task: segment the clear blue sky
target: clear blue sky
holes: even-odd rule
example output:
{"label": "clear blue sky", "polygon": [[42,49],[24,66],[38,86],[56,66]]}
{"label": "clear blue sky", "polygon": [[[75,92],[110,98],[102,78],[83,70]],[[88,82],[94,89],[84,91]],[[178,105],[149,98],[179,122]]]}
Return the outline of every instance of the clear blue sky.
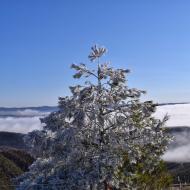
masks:
{"label": "clear blue sky", "polygon": [[86,62],[90,46],[95,43],[105,45],[109,50],[107,57],[112,63],[114,67],[130,68],[132,72],[128,79],[131,86],[147,90],[148,92],[147,98],[152,99],[157,102],[177,102],[190,101],[190,0],[157,0],[159,1],[147,0],[0,0],[0,106],[14,106],[57,105],[57,96],[63,96],[69,94],[68,86],[77,82],[71,78],[73,73],[70,69],[71,62]]}

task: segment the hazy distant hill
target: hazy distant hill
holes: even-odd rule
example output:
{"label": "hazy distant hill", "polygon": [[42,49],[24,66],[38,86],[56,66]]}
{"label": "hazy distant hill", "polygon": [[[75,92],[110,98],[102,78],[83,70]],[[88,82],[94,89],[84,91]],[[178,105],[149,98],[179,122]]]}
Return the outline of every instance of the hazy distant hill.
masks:
{"label": "hazy distant hill", "polygon": [[19,149],[23,149],[26,150],[26,147],[23,139],[24,135],[24,134],[19,133],[5,132],[0,132],[0,148],[2,149],[4,147],[10,147]]}
{"label": "hazy distant hill", "polygon": [[157,106],[161,106],[170,105],[181,105],[179,104],[183,105],[186,104],[190,104],[190,102],[180,102],[178,103],[158,103]]}
{"label": "hazy distant hill", "polygon": [[10,108],[0,107],[0,117],[28,117],[41,116],[45,116],[50,113],[58,110],[58,107],[54,106],[42,106],[40,107],[30,107],[14,108]]}
{"label": "hazy distant hill", "polygon": [[186,132],[184,133],[190,134],[190,127],[188,126],[175,126],[177,127],[173,126],[175,127],[168,127],[166,130],[170,133],[172,134]]}
{"label": "hazy distant hill", "polygon": [[179,182],[184,183],[190,183],[190,163],[179,163],[169,162],[166,164],[168,169],[170,173],[173,177],[173,183],[176,184],[181,183]]}
{"label": "hazy distant hill", "polygon": [[49,112],[58,110],[58,107],[54,106],[41,106],[37,107],[19,107],[21,108],[13,107],[0,107],[0,111],[20,111],[29,110],[27,109],[31,110],[35,110],[43,112]]}
{"label": "hazy distant hill", "polygon": [[170,145],[170,148],[175,148],[183,146],[187,146],[190,145],[190,127],[186,126],[182,126],[178,127],[170,127],[166,128],[167,132],[173,136],[174,138]]}

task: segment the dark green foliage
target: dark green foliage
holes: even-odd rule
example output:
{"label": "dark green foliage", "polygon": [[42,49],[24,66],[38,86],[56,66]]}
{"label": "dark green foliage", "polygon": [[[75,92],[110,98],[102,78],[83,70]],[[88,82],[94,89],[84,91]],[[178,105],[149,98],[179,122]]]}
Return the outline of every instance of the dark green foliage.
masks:
{"label": "dark green foliage", "polygon": [[6,150],[0,150],[0,190],[9,190],[14,189],[11,182],[11,179],[16,177],[20,175],[24,172],[28,170],[28,168],[32,163],[34,160],[29,154],[25,152],[20,150],[10,148]]}
{"label": "dark green foliage", "polygon": [[[151,172],[147,169],[148,170],[144,169],[147,167],[146,163],[142,160],[140,160],[136,163],[132,164],[134,165],[129,164],[129,162],[126,154],[125,160],[123,166],[119,168],[118,173],[118,175],[123,181],[126,185],[127,187],[127,184],[133,182],[131,183],[136,184],[136,187],[134,187],[138,190],[161,190],[167,188],[172,184],[173,180],[172,176],[167,170],[167,168],[164,162],[162,161],[159,162]],[[127,175],[130,173],[130,172],[135,174],[132,177]]]}
{"label": "dark green foliage", "polygon": [[16,150],[7,151],[3,151],[1,154],[8,159],[13,162],[20,168],[24,171],[27,171],[28,167],[28,165],[34,161],[34,159],[27,153],[23,151],[18,150],[14,149]]}
{"label": "dark green foliage", "polygon": [[0,179],[1,177],[0,184],[0,189],[4,190],[9,189],[13,189],[9,186],[11,185],[10,179],[21,174],[23,171],[18,167],[14,164],[15,163],[11,161],[2,155],[0,155]]}

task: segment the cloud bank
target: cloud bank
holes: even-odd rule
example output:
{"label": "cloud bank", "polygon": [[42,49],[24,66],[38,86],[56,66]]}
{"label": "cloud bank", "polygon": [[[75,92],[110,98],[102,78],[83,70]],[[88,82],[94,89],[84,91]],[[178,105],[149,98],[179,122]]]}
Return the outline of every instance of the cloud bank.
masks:
{"label": "cloud bank", "polygon": [[[175,105],[170,105],[158,106],[156,112],[154,116],[159,119],[162,119],[165,114],[167,114],[171,117],[167,123],[167,127],[176,127],[180,128],[187,125],[186,130],[178,131],[173,133],[174,137],[174,143],[173,141],[168,150],[164,155],[163,158],[165,161],[176,162],[190,162],[190,108],[190,104],[179,104]],[[0,131],[4,131],[22,133],[27,133],[37,129],[38,130],[42,129],[42,125],[40,121],[40,118],[44,117],[52,111],[46,112],[40,111],[36,109],[23,109],[21,110],[0,110]]]}
{"label": "cloud bank", "polygon": [[6,117],[0,118],[0,131],[16,132],[19,133],[27,133],[37,129],[41,129],[42,127],[42,125],[39,119],[40,118],[36,116],[34,117]]}
{"label": "cloud bank", "polygon": [[170,162],[176,162],[181,163],[190,162],[190,146],[189,146],[190,144],[189,144],[187,145],[186,145],[174,148],[175,149],[170,149],[164,154],[163,159],[164,160]]}
{"label": "cloud bank", "polygon": [[156,114],[155,112],[154,116],[159,119],[162,119],[165,114],[169,114],[169,119],[166,124],[167,127],[174,127],[179,129],[181,128],[182,130],[174,132],[171,134],[175,137],[173,141],[169,147],[168,152],[167,150],[163,157],[164,161],[177,162],[190,162],[190,104],[177,104],[175,105],[170,105],[158,106],[157,109]]}
{"label": "cloud bank", "polygon": [[14,111],[10,110],[0,110],[0,131],[4,131],[22,133],[26,133],[30,132],[34,130],[38,130],[42,129],[42,125],[40,121],[40,118],[42,118],[48,115],[51,112],[43,112],[38,110],[30,109],[25,109],[19,110],[19,109]]}
{"label": "cloud bank", "polygon": [[154,115],[156,118],[161,119],[165,116],[164,115],[168,114],[170,118],[169,119],[167,123],[168,128],[169,127],[182,126],[190,126],[190,104],[177,104],[175,105],[170,105],[158,106],[157,109],[156,113]]}

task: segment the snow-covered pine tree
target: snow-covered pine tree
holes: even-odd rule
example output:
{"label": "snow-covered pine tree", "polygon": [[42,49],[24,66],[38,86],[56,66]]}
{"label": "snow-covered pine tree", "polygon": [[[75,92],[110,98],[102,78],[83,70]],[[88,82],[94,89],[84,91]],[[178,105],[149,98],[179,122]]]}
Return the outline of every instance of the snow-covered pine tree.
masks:
{"label": "snow-covered pine tree", "polygon": [[74,78],[78,79],[82,77],[90,78],[82,85],[78,85],[70,88],[72,95],[59,98],[59,111],[52,113],[41,121],[45,124],[42,131],[35,131],[28,134],[25,142],[30,146],[33,153],[37,159],[30,168],[31,169],[17,180],[20,182],[20,190],[27,189],[38,189],[41,184],[47,185],[48,189],[56,189],[71,190],[101,190],[110,187],[121,189],[137,189],[141,186],[135,182],[134,177],[137,173],[136,164],[144,161],[144,168],[141,168],[141,172],[147,172],[152,173],[161,161],[161,156],[165,151],[169,141],[169,137],[164,132],[163,127],[167,118],[162,121],[155,119],[152,115],[155,111],[155,105],[150,101],[142,102],[139,97],[146,92],[133,88],[128,88],[126,77],[130,70],[112,68],[108,63],[100,63],[100,59],[106,52],[105,47],[92,46],[89,58],[92,64],[97,65],[97,70],[89,69],[84,63],[77,65],[73,63],[71,67],[76,71]]}

